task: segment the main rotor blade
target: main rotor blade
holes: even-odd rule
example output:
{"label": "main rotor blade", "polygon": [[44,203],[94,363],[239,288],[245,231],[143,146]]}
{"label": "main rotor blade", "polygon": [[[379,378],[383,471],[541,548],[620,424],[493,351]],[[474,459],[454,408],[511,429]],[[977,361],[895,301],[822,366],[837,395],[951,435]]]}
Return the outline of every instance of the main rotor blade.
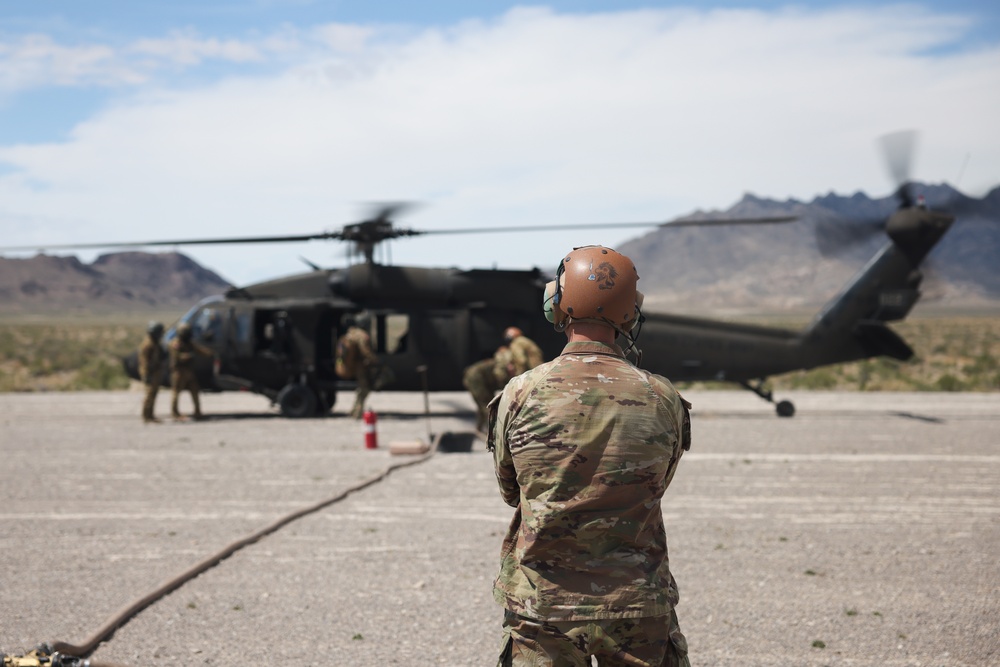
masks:
{"label": "main rotor blade", "polygon": [[[437,230],[413,230],[393,227],[387,216],[391,207],[386,207],[377,219],[345,226],[342,231],[330,231],[311,234],[274,236],[160,240],[148,241],[66,244],[41,244],[30,246],[12,246],[0,247],[0,252],[23,251],[153,247],[174,246],[301,242],[315,240],[349,240],[374,244],[386,239],[417,235],[511,232],[552,231],[593,228],[666,227],[785,223],[797,220],[794,216],[693,220],[681,219],[665,222],[637,222],[599,223],[575,225],[546,225],[468,228]],[[400,210],[397,206],[391,210]]]}
{"label": "main rotor blade", "polygon": [[495,233],[508,232],[551,231],[586,229],[650,228],[660,228],[698,226],[713,226],[755,224],[787,223],[797,220],[797,216],[775,216],[771,217],[741,218],[728,218],[697,220],[680,219],[666,222],[625,222],[570,224],[566,225],[538,225],[470,228],[461,228],[438,230],[413,231],[413,235],[438,234]]}
{"label": "main rotor blade", "polygon": [[125,242],[67,244],[41,244],[30,246],[14,246],[0,247],[0,251],[17,251],[59,249],[88,249],[186,245],[239,244],[263,243],[298,242],[313,240],[340,239],[342,235],[338,232],[323,232],[316,234],[251,237],[236,237],[205,239],[191,239]]}

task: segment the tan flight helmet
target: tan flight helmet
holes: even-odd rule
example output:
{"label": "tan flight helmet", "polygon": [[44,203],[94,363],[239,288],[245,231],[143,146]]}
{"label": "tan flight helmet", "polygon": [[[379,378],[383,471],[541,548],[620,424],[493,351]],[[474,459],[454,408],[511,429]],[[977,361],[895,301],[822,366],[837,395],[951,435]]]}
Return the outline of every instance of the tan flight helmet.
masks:
{"label": "tan flight helmet", "polygon": [[556,329],[561,331],[572,321],[586,320],[603,322],[610,325],[622,334],[630,331],[639,319],[643,295],[637,290],[638,274],[633,262],[626,256],[610,248],[599,246],[586,246],[576,248],[562,259],[557,270],[557,278],[546,286],[543,307],[547,319],[554,324]]}
{"label": "tan flight helmet", "polygon": [[508,344],[517,338],[523,336],[523,332],[520,328],[513,326],[509,326],[504,332],[503,338],[505,343],[509,343]]}

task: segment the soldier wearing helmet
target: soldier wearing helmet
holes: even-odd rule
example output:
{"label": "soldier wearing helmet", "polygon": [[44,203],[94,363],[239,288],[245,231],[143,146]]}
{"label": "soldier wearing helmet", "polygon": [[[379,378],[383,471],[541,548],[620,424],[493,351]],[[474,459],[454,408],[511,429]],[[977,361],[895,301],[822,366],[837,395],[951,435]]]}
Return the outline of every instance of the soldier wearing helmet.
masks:
{"label": "soldier wearing helmet", "polygon": [[668,380],[629,363],[615,338],[635,348],[635,326],[641,322],[642,295],[637,289],[638,273],[630,259],[609,248],[592,246],[573,249],[560,263],[556,279],[547,286],[543,308],[548,320],[568,338],[561,356],[512,379],[490,406],[489,440],[502,499],[516,510],[503,544],[500,569],[494,585],[494,597],[504,608],[505,641],[500,665],[589,664],[594,655],[601,664],[689,665],[686,642],[675,615],[678,591],[669,567],[661,501],[683,454],[690,446],[689,407]]}
{"label": "soldier wearing helmet", "polygon": [[524,335],[518,327],[511,326],[504,331],[504,343],[508,347],[513,358],[514,375],[518,375],[542,363],[543,359],[541,348],[533,341]]}
{"label": "soldier wearing helmet", "polygon": [[164,327],[162,323],[153,320],[148,326],[146,335],[139,349],[138,356],[138,367],[140,379],[144,386],[145,393],[142,409],[142,418],[144,423],[160,423],[154,414],[155,402],[163,377],[166,360],[166,354],[161,343]]}
{"label": "soldier wearing helmet", "polygon": [[379,360],[372,348],[370,333],[371,318],[367,313],[355,315],[345,315],[341,321],[347,331],[337,340],[336,347],[335,372],[342,379],[355,380],[356,384],[355,401],[350,415],[356,419],[362,419],[365,402],[379,376],[380,370]]}
{"label": "soldier wearing helmet", "polygon": [[180,394],[184,391],[189,391],[193,404],[193,419],[198,420],[203,419],[200,402],[200,388],[194,368],[195,360],[198,355],[213,356],[213,352],[193,340],[193,330],[190,324],[186,322],[182,322],[177,326],[175,338],[169,344],[172,394],[171,403],[171,414],[173,419],[179,421],[184,419],[179,410],[179,402]]}

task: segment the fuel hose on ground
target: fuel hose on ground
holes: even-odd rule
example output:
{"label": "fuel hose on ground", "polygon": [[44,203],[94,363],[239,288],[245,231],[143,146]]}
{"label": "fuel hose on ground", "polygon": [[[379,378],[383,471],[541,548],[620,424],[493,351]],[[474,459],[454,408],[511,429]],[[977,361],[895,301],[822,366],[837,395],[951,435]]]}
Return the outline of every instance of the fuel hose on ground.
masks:
{"label": "fuel hose on ground", "polygon": [[23,657],[3,656],[3,667],[10,665],[16,667],[35,665],[50,667],[116,667],[106,663],[93,663],[84,659],[92,653],[101,642],[111,637],[116,630],[141,611],[244,547],[253,543],[302,517],[320,510],[386,478],[394,470],[419,464],[429,459],[435,454],[441,433],[434,437],[428,453],[418,457],[392,464],[379,473],[352,486],[331,497],[287,515],[252,534],[236,541],[177,576],[165,582],[152,592],[126,606],[112,616],[89,638],[78,644],[58,641],[42,646]]}

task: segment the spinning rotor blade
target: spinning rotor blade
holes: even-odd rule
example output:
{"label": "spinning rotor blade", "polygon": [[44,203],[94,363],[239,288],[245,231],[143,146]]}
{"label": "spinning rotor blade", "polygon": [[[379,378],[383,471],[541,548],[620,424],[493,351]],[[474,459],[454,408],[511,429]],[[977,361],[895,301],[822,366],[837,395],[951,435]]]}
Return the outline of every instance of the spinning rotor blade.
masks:
{"label": "spinning rotor blade", "polygon": [[885,218],[864,220],[830,219],[817,220],[815,230],[817,247],[821,255],[825,257],[834,257],[846,254],[870,242],[874,239],[884,235],[885,229]]}
{"label": "spinning rotor blade", "polygon": [[[818,249],[823,256],[834,256],[846,253],[884,234],[886,229],[887,218],[883,219],[841,220],[821,220],[816,223],[816,235]],[[897,199],[899,209],[914,207],[913,185],[910,179],[912,166],[918,134],[915,130],[903,130],[884,135],[878,140],[887,169],[895,187],[894,195]]]}
{"label": "spinning rotor blade", "polygon": [[647,228],[660,228],[694,226],[715,226],[749,224],[766,224],[794,222],[797,216],[774,216],[772,217],[742,218],[725,218],[700,220],[680,219],[664,222],[631,222],[593,223],[562,225],[538,225],[468,228],[462,228],[413,232],[418,235],[429,234],[456,234],[479,233],[521,232],[530,231],[552,231],[586,229]]}
{"label": "spinning rotor blade", "polygon": [[880,140],[886,165],[892,179],[897,188],[896,195],[900,202],[900,207],[908,207],[913,205],[910,178],[912,165],[917,139],[917,132],[913,130],[906,130],[884,135]]}
{"label": "spinning rotor blade", "polygon": [[638,222],[600,223],[573,225],[547,225],[467,228],[436,230],[418,230],[394,227],[391,217],[403,211],[413,208],[413,204],[400,203],[381,206],[373,211],[372,217],[361,222],[346,225],[339,231],[329,231],[311,234],[274,236],[160,240],[149,241],[42,245],[0,247],[0,251],[56,250],[155,247],[170,246],[302,242],[314,240],[339,240],[353,242],[358,250],[370,260],[374,246],[383,241],[401,237],[435,234],[493,233],[502,232],[549,231],[596,228],[699,226],[784,223],[794,221],[794,216],[694,220],[680,219],[664,222]]}
{"label": "spinning rotor blade", "polygon": [[86,249],[142,247],[159,246],[196,245],[296,242],[313,240],[334,239],[342,238],[339,232],[322,232],[316,234],[256,237],[232,237],[209,239],[191,239],[125,242],[66,244],[51,244],[28,246],[8,246],[0,248],[0,251],[15,251],[69,249]]}

